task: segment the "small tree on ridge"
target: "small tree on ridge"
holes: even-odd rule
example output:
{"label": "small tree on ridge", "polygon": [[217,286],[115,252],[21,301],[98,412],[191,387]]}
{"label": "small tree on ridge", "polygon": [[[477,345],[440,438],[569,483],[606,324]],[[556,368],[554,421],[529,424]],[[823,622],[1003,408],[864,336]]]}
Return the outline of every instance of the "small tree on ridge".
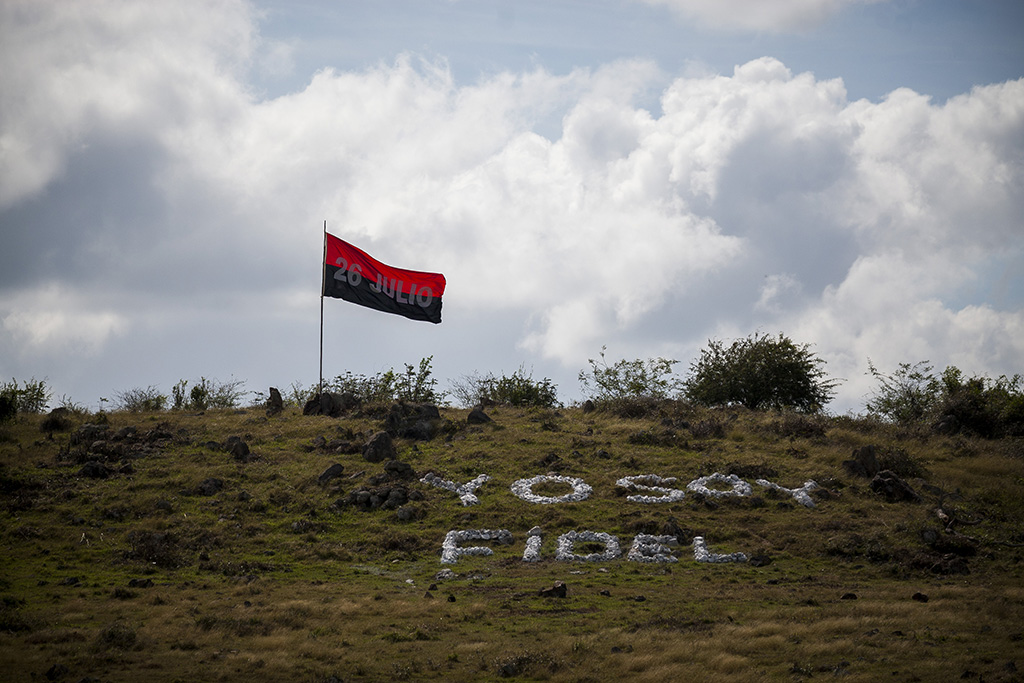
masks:
{"label": "small tree on ridge", "polygon": [[710,340],[699,359],[690,366],[690,373],[683,383],[683,394],[694,403],[711,406],[738,404],[754,410],[791,408],[803,412],[817,412],[834,397],[837,380],[829,379],[822,368],[825,362],[810,351],[810,345],[796,343],[780,333],[777,337],[755,334],[733,342],[727,347],[721,340]]}

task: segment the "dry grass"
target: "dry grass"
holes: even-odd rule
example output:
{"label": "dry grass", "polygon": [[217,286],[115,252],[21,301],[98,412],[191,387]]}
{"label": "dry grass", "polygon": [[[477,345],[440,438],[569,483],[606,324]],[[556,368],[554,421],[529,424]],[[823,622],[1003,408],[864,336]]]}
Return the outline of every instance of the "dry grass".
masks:
{"label": "dry grass", "polygon": [[[402,521],[394,508],[365,512],[336,502],[383,474],[383,464],[317,447],[318,440],[361,444],[384,423],[372,417],[332,419],[288,413],[268,420],[258,410],[106,416],[111,435],[125,427],[164,435],[158,440],[72,445],[69,431],[48,440],[35,419],[19,419],[0,444],[0,537],[7,560],[0,578],[0,669],[12,680],[193,680],[529,680],[793,680],[840,676],[848,680],[1020,680],[1016,667],[1024,667],[1023,462],[1013,444],[904,433],[856,420],[665,407],[634,420],[600,412],[491,409],[494,425],[466,426],[465,411],[444,411],[449,438],[397,442],[399,457],[421,475],[430,470],[461,484],[484,472],[493,478],[476,491],[481,504],[463,508],[454,494],[413,480],[405,483],[417,513]],[[824,486],[813,510],[755,485],[752,498],[703,501],[693,496],[667,506],[629,503],[614,482],[627,474],[677,476],[676,487],[715,471],[796,487],[811,477]],[[625,550],[636,533],[673,534],[681,540],[674,564],[554,562],[556,538],[574,529],[616,534]],[[853,449],[871,443],[906,473],[922,502],[888,503],[841,468]],[[462,557],[454,567],[456,578],[437,579],[441,541],[449,529],[508,528],[515,540],[489,557]],[[538,506],[512,496],[512,481],[549,472],[583,478],[594,490],[590,500]],[[687,544],[698,534],[717,552],[766,556],[769,564],[697,564]],[[521,562],[527,531],[536,524],[545,529],[541,563]],[[237,460],[220,446],[231,436],[243,437],[256,457]],[[84,476],[82,466],[100,460],[113,472],[106,479]],[[321,485],[316,477],[335,461],[344,465],[344,476]],[[569,586],[566,599],[538,595],[558,580]],[[559,496],[569,487],[553,483],[535,486],[535,494]],[[934,511],[939,506],[957,518],[948,534]],[[198,492],[210,477],[223,482],[213,493]]]}

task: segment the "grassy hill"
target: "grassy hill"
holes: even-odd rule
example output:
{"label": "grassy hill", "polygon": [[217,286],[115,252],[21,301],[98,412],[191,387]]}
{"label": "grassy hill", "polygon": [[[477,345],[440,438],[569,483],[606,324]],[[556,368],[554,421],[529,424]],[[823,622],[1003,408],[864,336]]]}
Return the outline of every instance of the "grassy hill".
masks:
{"label": "grassy hill", "polygon": [[[41,428],[45,416],[20,416],[0,434],[0,672],[9,681],[208,681],[549,680],[554,681],[781,680],[839,677],[852,681],[1023,680],[1024,650],[1024,448],[1018,440],[989,441],[903,430],[860,419],[701,409],[666,402],[635,419],[602,411],[487,408],[491,423],[469,424],[467,410],[442,409],[433,439],[395,438],[396,463],[366,461],[362,447],[386,425],[387,407],[336,418],[303,415],[293,408],[270,418],[261,410],[73,415],[53,432]],[[664,495],[616,486],[622,477],[653,474],[677,478],[672,490],[714,473],[734,474],[751,486],[750,496],[717,496],[734,484],[705,480],[711,495],[689,492],[678,502],[632,502],[628,495]],[[584,501],[538,503],[512,493],[513,482],[548,474],[579,479],[593,490]],[[841,464],[866,445],[918,498],[892,501]],[[509,530],[513,542],[465,541],[494,549],[491,556],[462,554],[453,565],[441,563],[442,544],[450,530]],[[614,535],[622,548],[616,559],[578,561],[608,551],[605,542],[583,539],[568,547],[576,561],[557,561],[558,538],[574,530]],[[636,562],[626,557],[637,535],[671,536],[679,546],[662,548],[678,561]],[[463,506],[455,492],[420,481],[428,473],[461,485],[485,473],[476,505]],[[761,478],[793,490],[814,479],[813,507],[756,483]],[[575,490],[553,476],[532,485],[532,494],[551,500]],[[695,562],[695,536],[714,554],[744,553],[747,562]],[[541,527],[540,561],[523,562],[529,531]],[[342,466],[339,476],[321,477],[334,463]]]}

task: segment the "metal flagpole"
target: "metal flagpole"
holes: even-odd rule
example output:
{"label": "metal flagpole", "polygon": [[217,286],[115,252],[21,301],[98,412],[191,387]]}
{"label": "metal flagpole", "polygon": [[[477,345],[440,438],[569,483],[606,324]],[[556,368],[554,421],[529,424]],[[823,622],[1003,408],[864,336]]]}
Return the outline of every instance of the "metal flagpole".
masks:
{"label": "metal flagpole", "polygon": [[322,396],[323,374],[323,338],[324,316],[324,293],[323,295],[325,273],[326,251],[327,246],[326,239],[326,220],[324,220],[323,235],[323,253],[321,263],[322,278],[321,285],[320,308],[320,348],[319,371],[319,379],[317,400],[320,401]]}

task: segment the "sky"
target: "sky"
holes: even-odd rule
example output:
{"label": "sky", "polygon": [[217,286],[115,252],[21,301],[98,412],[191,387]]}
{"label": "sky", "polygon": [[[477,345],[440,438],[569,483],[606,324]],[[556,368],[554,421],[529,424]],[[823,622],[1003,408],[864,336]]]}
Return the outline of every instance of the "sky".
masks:
{"label": "sky", "polygon": [[829,412],[860,414],[878,383],[868,373],[920,361],[991,377],[1024,372],[1024,4],[1017,0],[471,0],[179,0],[171,4],[120,0],[5,0],[0,3],[0,379],[44,379],[55,399],[94,409],[137,387],[169,392],[178,380],[240,381],[249,392],[317,384],[320,364],[322,231],[326,229],[392,266],[443,273],[447,280],[441,325],[406,320],[330,298],[322,303],[323,375],[373,374],[429,358],[439,388],[485,373],[550,378],[566,403],[582,398],[578,376],[604,350],[606,360],[669,358],[681,378],[710,341],[783,334],[824,359],[826,374],[841,381]]}

